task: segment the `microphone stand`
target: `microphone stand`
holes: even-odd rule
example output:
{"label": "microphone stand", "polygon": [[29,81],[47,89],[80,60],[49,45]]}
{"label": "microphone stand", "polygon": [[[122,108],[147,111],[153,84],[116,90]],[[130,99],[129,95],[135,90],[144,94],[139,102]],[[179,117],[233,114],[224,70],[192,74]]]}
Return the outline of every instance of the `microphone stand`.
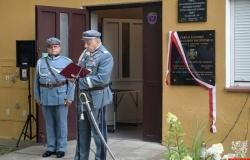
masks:
{"label": "microphone stand", "polygon": [[[75,84],[76,84],[76,90],[77,88],[76,97],[76,111],[77,117],[76,115],[77,119],[77,142],[78,154],[77,152],[78,156],[78,160],[80,160],[80,135],[79,137],[80,133],[80,129],[79,128],[80,124],[80,120],[83,120],[83,113],[79,119],[79,115],[78,113],[80,112],[77,112],[81,109],[79,109],[80,107],[78,102],[80,101],[78,100],[79,94],[79,77],[81,76],[79,76],[81,72],[83,69],[83,68],[82,66],[75,78],[73,82],[73,84],[71,88],[69,90],[65,98],[65,100],[67,99],[68,95],[72,89]],[[85,57],[83,60],[85,62],[84,65],[85,67],[86,59],[85,60],[86,56],[84,53]]]}
{"label": "microphone stand", "polygon": [[80,107],[79,106],[79,102],[78,104],[79,100],[78,101],[79,93],[79,84],[78,82],[79,76],[83,68],[81,66],[81,68],[75,78],[73,82],[73,85],[72,86],[67,93],[67,94],[65,98],[65,100],[67,99],[68,95],[72,89],[75,84],[76,84],[76,90],[77,88],[76,95],[77,98],[75,98],[76,100],[76,104],[77,108],[76,106],[77,121],[77,144],[78,150],[77,152],[78,156],[78,160],[80,160],[80,135],[79,137],[80,133],[79,124],[81,119],[79,117],[79,113],[78,115],[79,111],[78,113]]}

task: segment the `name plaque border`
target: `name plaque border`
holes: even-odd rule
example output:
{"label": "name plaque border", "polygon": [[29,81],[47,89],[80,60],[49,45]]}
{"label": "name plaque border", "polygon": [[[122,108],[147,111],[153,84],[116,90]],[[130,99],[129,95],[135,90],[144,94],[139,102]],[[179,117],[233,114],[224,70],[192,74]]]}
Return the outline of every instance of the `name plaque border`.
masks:
{"label": "name plaque border", "polygon": [[207,0],[178,0],[178,23],[196,22],[206,22],[207,20]]}
{"label": "name plaque border", "polygon": [[[211,85],[215,85],[215,30],[198,30],[196,31],[176,31],[179,37],[190,69],[195,76],[202,81]],[[186,68],[181,58],[177,49],[173,43],[172,48],[170,62],[170,85],[183,85],[198,86],[199,84],[193,79],[191,75]]]}

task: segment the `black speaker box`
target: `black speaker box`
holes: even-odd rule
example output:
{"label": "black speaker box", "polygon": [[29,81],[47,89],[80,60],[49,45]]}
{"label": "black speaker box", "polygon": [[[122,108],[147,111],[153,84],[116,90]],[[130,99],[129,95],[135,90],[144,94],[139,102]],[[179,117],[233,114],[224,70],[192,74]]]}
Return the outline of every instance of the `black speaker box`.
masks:
{"label": "black speaker box", "polygon": [[36,41],[34,40],[17,40],[16,43],[16,67],[35,67],[36,57]]}

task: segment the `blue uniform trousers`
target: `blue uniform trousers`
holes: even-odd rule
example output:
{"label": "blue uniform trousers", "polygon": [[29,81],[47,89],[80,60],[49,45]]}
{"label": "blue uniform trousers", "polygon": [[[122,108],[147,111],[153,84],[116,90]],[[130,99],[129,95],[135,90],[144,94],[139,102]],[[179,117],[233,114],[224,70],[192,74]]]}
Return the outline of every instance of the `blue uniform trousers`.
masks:
{"label": "blue uniform trousers", "polygon": [[[88,112],[89,111],[84,111],[84,120],[80,120],[79,123],[79,130],[80,134],[79,136],[79,140],[77,139],[78,142],[76,148],[76,154],[74,160],[78,160],[78,146],[80,143],[80,160],[89,160],[89,156],[91,140],[91,130],[93,135],[93,136],[96,147],[95,156],[95,160],[106,160],[106,148],[98,134],[98,133],[95,128],[93,122],[92,124],[91,118]],[[99,125],[98,126],[105,141],[107,142],[107,135],[106,116],[106,107],[103,107],[102,109],[102,113],[100,113],[101,109],[96,110],[92,110],[92,113],[97,123],[99,123]],[[101,117],[98,116],[101,115]]]}
{"label": "blue uniform trousers", "polygon": [[66,152],[67,148],[67,137],[68,131],[67,122],[68,108],[63,105],[60,105],[56,106],[42,106],[43,115],[45,120],[46,125],[47,141],[47,150],[52,152],[59,151]]}
{"label": "blue uniform trousers", "polygon": [[[107,144],[107,131],[106,116],[106,106],[104,106],[101,111],[100,115],[100,119],[101,123],[99,123],[99,127],[101,134],[102,132],[103,137]],[[102,142],[101,145],[101,156],[100,156],[102,160],[106,160],[106,156],[107,150],[104,144]]]}

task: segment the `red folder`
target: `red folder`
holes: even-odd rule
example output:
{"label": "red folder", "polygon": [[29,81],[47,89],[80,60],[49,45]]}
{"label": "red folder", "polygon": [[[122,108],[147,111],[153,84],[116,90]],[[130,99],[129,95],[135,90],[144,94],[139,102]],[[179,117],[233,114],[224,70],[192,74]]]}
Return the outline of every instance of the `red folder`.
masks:
{"label": "red folder", "polygon": [[59,74],[60,74],[67,78],[72,78],[71,75],[72,74],[76,76],[77,76],[79,72],[79,77],[85,77],[88,73],[89,75],[90,71],[77,65],[73,63],[71,63],[63,69]]}

